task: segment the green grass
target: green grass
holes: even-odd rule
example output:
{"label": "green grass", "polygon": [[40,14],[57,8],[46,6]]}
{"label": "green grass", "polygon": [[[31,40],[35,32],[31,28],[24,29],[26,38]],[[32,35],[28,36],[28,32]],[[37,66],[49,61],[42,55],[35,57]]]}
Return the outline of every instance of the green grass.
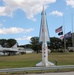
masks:
{"label": "green grass", "polygon": [[51,53],[49,56],[49,60],[53,62],[56,60],[58,61],[57,64],[60,65],[74,65],[74,53]]}
{"label": "green grass", "polygon": [[[41,61],[42,59],[42,54],[40,53],[38,54],[34,53],[32,54],[26,54],[22,55],[8,56],[0,56],[0,69],[5,68],[13,68],[26,67],[34,67],[36,64],[37,63]],[[74,52],[71,53],[50,53],[49,56],[49,60],[54,63],[55,63],[55,60],[59,61],[57,63],[57,65],[74,65]]]}

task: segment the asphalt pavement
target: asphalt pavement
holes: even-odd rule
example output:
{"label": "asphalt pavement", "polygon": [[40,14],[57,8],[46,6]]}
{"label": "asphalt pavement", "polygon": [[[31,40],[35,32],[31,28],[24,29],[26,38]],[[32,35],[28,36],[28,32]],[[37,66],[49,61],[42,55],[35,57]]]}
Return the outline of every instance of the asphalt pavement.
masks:
{"label": "asphalt pavement", "polygon": [[48,73],[36,74],[20,74],[23,75],[74,75],[74,72],[62,72],[60,73]]}

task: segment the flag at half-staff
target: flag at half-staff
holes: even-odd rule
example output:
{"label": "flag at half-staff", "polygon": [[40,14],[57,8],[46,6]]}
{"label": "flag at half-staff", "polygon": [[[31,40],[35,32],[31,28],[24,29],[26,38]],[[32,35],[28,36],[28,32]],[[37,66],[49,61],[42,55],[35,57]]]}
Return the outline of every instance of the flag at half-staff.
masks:
{"label": "flag at half-staff", "polygon": [[64,38],[70,38],[72,36],[71,31],[67,33],[64,35]]}
{"label": "flag at half-staff", "polygon": [[57,33],[58,33],[59,37],[61,35],[63,35],[63,31],[62,26],[58,28],[54,31]]}
{"label": "flag at half-staff", "polygon": [[60,39],[66,38],[65,39],[72,37],[72,35],[71,31],[60,37]]}
{"label": "flag at half-staff", "polygon": [[63,31],[62,31],[58,33],[59,37],[61,35],[63,35]]}
{"label": "flag at half-staff", "polygon": [[60,38],[62,40],[64,38],[63,34]]}
{"label": "flag at half-staff", "polygon": [[62,26],[58,28],[54,31],[57,33],[64,31],[62,30]]}

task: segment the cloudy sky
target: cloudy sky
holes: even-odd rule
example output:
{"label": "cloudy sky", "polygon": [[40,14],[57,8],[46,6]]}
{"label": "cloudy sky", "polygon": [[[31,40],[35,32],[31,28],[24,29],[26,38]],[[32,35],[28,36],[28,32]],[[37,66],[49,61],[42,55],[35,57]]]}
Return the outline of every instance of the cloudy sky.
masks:
{"label": "cloudy sky", "polygon": [[[63,25],[65,26],[65,33],[70,32],[68,31],[72,31],[72,16],[74,15],[73,11],[74,13],[74,0],[0,0],[0,39],[8,39],[12,38],[16,39],[19,45],[26,44],[30,43],[30,38],[36,36],[40,37],[39,36],[40,27],[41,19],[41,13],[43,5],[45,6],[45,10],[47,15],[46,14],[48,26],[49,32],[50,37],[56,36],[54,37],[60,37],[56,34],[58,33],[55,33],[55,29]],[[64,21],[63,19],[64,16]]]}

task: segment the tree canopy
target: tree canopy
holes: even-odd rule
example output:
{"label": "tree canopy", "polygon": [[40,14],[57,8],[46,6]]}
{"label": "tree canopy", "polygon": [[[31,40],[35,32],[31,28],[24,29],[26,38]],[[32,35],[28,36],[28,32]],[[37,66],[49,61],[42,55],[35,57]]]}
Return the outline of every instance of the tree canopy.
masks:
{"label": "tree canopy", "polygon": [[[52,50],[52,52],[55,48],[57,50],[60,49],[64,49],[64,39],[60,40],[62,39],[55,37],[51,37],[50,39],[50,43],[48,43],[48,48]],[[30,42],[32,46],[31,46],[33,50],[37,51],[42,49],[40,48],[42,47],[40,43],[39,42],[39,37],[33,37],[29,40],[32,40]],[[66,41],[66,47],[69,47],[70,46],[71,48],[72,44],[72,38],[70,37],[71,38],[67,38]]]}
{"label": "tree canopy", "polygon": [[0,44],[4,47],[11,47],[18,42],[14,39],[0,39]]}

